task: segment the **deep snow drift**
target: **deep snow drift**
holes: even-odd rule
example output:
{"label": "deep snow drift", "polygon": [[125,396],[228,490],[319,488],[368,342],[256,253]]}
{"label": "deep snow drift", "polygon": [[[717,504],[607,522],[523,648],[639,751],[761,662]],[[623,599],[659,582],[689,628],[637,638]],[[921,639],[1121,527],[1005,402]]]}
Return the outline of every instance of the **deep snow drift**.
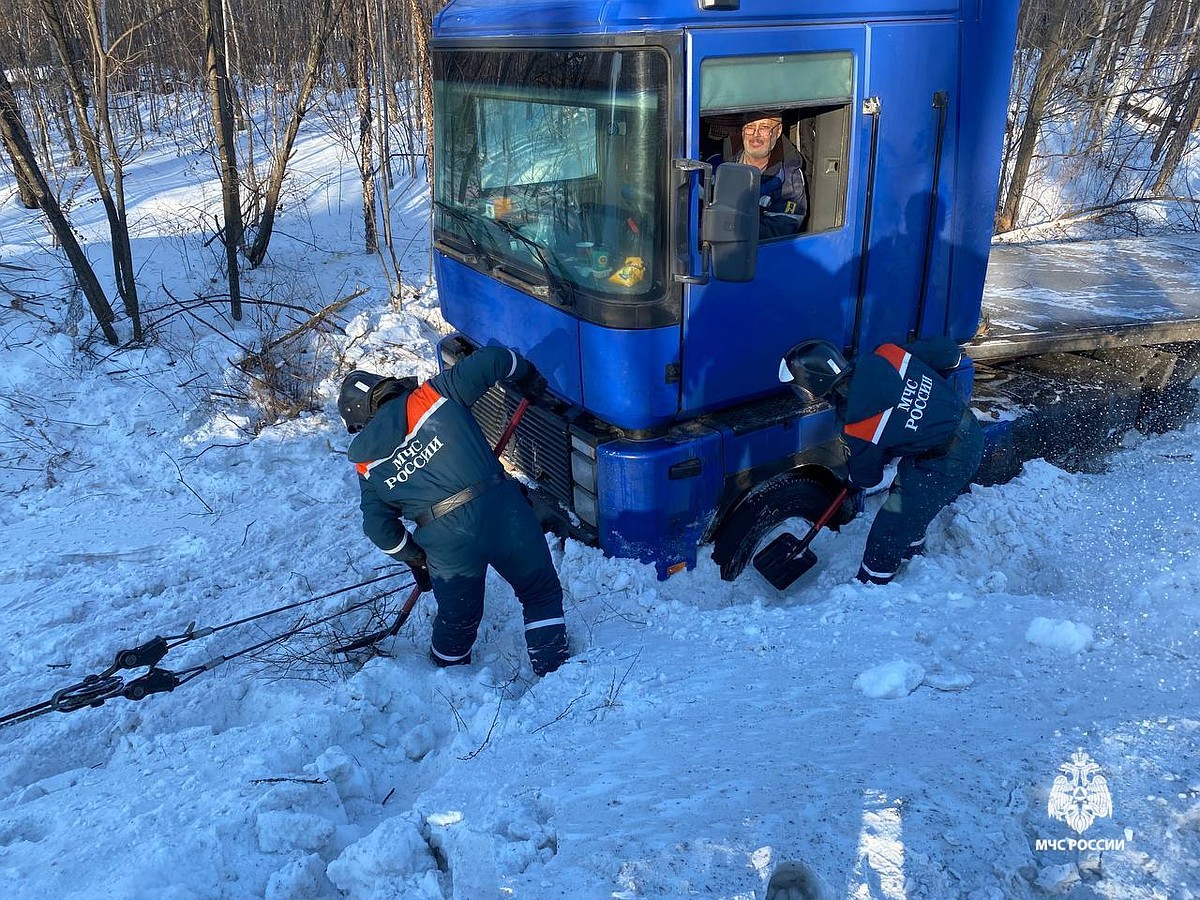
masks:
{"label": "deep snow drift", "polygon": [[[426,658],[433,599],[427,596],[384,656],[339,667],[328,658],[329,625],[265,651],[268,660],[237,657],[169,693],[0,727],[0,894],[20,898],[740,898],[760,897],[780,861],[801,861],[813,874],[813,897],[1191,897],[1200,895],[1200,715],[1195,661],[1200,657],[1200,423],[1157,437],[1130,436],[1100,474],[1072,474],[1035,461],[1013,482],[964,494],[930,527],[929,552],[886,588],[852,583],[870,515],[816,541],[820,565],[782,595],[752,573],[727,585],[710,562],[661,584],[650,569],[571,542],[551,545],[564,584],[574,657],[560,672],[534,682],[524,657],[518,607],[502,581],[493,581],[473,667],[436,672]],[[319,410],[257,431],[228,364],[263,326],[253,311],[237,331],[221,333],[211,307],[175,316],[171,300],[221,291],[215,252],[182,224],[217,206],[214,184],[193,161],[159,158],[136,206],[139,259],[156,338],[146,349],[115,351],[72,335],[57,299],[1,310],[0,609],[0,714],[27,707],[109,666],[117,650],[327,593],[393,571],[359,532],[356,489],[332,399],[340,375],[354,363],[429,376],[443,324],[428,286],[428,197],[416,183],[397,193],[406,302],[391,305],[376,259],[359,252],[352,164],[319,136],[299,148],[293,184],[307,185],[289,204],[265,268],[247,275],[246,294],[317,307],[365,287],[313,364]],[[64,277],[36,215],[20,210],[0,182],[0,278],[27,293],[58,297]],[[406,580],[401,576],[177,646],[160,665],[175,672],[236,652],[311,617],[328,615]],[[1081,831],[1048,814],[1058,775],[1095,788],[1100,774],[1112,801]],[[94,206],[77,223],[88,238],[103,241]],[[360,613],[334,620],[345,630],[370,627]]]}

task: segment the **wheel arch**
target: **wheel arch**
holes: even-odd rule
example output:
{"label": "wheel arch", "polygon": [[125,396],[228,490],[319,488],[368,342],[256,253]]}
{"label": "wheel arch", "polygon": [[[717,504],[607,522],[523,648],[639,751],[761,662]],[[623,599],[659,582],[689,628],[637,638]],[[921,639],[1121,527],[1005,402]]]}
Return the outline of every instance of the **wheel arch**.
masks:
{"label": "wheel arch", "polygon": [[[720,514],[711,530],[712,559],[719,566],[722,580],[734,581],[749,562],[758,543],[764,535],[789,518],[800,517],[815,522],[833,500],[844,482],[828,467],[815,463],[807,463],[777,474],[746,489]],[[835,529],[849,519],[840,511],[829,524]]]}

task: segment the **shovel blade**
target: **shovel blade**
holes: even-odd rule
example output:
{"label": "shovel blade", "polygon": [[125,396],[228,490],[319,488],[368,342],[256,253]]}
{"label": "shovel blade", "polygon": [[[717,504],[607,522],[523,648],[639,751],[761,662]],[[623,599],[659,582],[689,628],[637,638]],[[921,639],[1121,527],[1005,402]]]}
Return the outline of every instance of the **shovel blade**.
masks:
{"label": "shovel blade", "polygon": [[790,533],[786,532],[777,537],[753,557],[753,566],[772,586],[781,591],[786,589],[816,564],[818,558],[806,544]]}

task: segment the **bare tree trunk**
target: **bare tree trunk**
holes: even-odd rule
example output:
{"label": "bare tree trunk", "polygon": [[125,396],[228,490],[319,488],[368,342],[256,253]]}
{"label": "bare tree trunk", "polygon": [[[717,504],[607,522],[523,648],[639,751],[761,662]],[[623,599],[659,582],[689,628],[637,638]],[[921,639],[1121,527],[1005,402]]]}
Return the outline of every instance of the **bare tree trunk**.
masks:
{"label": "bare tree trunk", "polygon": [[1004,201],[996,219],[996,231],[1001,232],[1011,230],[1016,224],[1020,205],[1036,148],[1047,102],[1054,83],[1054,75],[1047,60],[1044,56],[1040,62],[1027,107],[1014,157],[1012,171]]}
{"label": "bare tree trunk", "polygon": [[371,48],[374,52],[375,76],[374,85],[377,115],[374,122],[378,139],[377,148],[377,164],[373,167],[382,188],[377,193],[372,183],[372,193],[379,202],[383,246],[387,248],[392,265],[380,250],[377,233],[376,251],[391,295],[399,297],[399,267],[395,257],[391,226],[391,190],[394,185],[391,162],[389,86],[393,77],[388,36],[388,20],[385,13],[383,0],[365,0],[366,14],[365,18]]}
{"label": "bare tree trunk", "polygon": [[[1168,116],[1151,155],[1151,161],[1159,164],[1159,170],[1149,191],[1156,196],[1167,194],[1169,184],[1183,156],[1190,138],[1200,126],[1200,75],[1193,74],[1189,83],[1185,82],[1186,89],[1180,91],[1181,103],[1171,105],[1172,114]],[[1191,64],[1188,68],[1195,74],[1195,66],[1200,63],[1200,50],[1193,55]]]}
{"label": "bare tree trunk", "polygon": [[336,0],[336,5],[330,0],[324,0],[321,16],[313,35],[297,100],[287,127],[282,145],[275,153],[264,203],[264,207],[255,238],[248,252],[248,258],[252,267],[257,267],[264,259],[272,233],[274,221],[288,161],[318,78],[321,59],[326,42],[345,5],[348,0]]}
{"label": "bare tree trunk", "polygon": [[109,106],[109,47],[106,35],[107,27],[104,0],[97,7],[96,0],[90,0],[86,23],[93,49],[95,114],[99,131],[107,151],[107,158],[112,170],[111,208],[106,202],[113,244],[114,271],[118,292],[122,298],[125,310],[133,325],[133,339],[139,342],[142,338],[140,310],[124,190],[124,162],[114,134]]}
{"label": "bare tree trunk", "polygon": [[[241,71],[241,46],[233,13],[229,6],[228,0],[221,0],[223,30],[222,28],[224,57],[227,72],[229,68],[229,60],[233,59],[233,69],[235,73]],[[234,105],[235,121],[235,127],[238,132],[249,131],[247,124],[246,104],[237,90],[231,90],[230,94]]]}
{"label": "bare tree trunk", "polygon": [[412,74],[413,81],[418,86],[425,139],[426,172],[429,179],[433,177],[434,129],[432,61],[429,45],[431,33],[431,24],[419,0],[409,0],[410,23],[415,53],[415,70]]}
{"label": "bare tree trunk", "polygon": [[51,91],[56,101],[54,105],[62,133],[68,145],[70,162],[72,166],[81,166],[83,159],[75,132],[75,128],[71,120],[69,109],[69,101],[66,88],[61,86],[56,90],[52,88]]}
{"label": "bare tree trunk", "polygon": [[243,229],[240,205],[240,197],[234,137],[233,106],[224,52],[222,0],[203,0],[203,24],[209,93],[217,139],[222,189],[224,222],[223,235],[226,253],[227,271],[232,318],[237,322],[242,318],[238,255]]}
{"label": "bare tree trunk", "polygon": [[412,78],[418,92],[422,128],[425,132],[425,168],[426,178],[433,179],[433,64],[430,52],[430,22],[419,0],[408,0],[409,27],[412,32],[414,62]]}
{"label": "bare tree trunk", "polygon": [[[17,185],[19,202],[26,209],[36,209],[40,207],[36,183],[30,179],[25,166],[20,162],[14,141],[5,139],[3,143],[11,165]],[[7,77],[4,59],[0,56],[0,76],[5,76],[3,86],[0,90],[0,105],[13,123],[17,122],[23,141],[32,148],[32,144],[29,140],[28,135],[20,121],[19,107],[15,94]],[[35,99],[32,104],[36,115],[37,104]]]}
{"label": "bare tree trunk", "polygon": [[[372,18],[374,41],[378,54],[377,80],[379,121],[379,159],[386,206],[386,199],[394,185],[394,178],[391,166],[391,107],[389,97],[395,74],[391,61],[388,21],[385,0],[377,0],[373,5],[374,14]],[[384,221],[385,243],[390,246],[389,219],[385,212]]]}
{"label": "bare tree trunk", "polygon": [[[89,119],[87,111],[90,98],[77,70],[71,44],[56,0],[39,0],[39,6],[65,73],[69,95],[74,106],[87,160],[108,221],[112,242],[112,254],[117,287],[133,325],[134,340],[141,340],[141,326],[127,224],[122,193],[115,197],[110,186],[99,134]],[[120,161],[114,150],[107,107],[98,98],[95,105],[97,119],[105,129],[112,163],[119,173]],[[95,61],[97,68],[96,89],[104,89],[106,75],[105,54],[98,48]],[[117,184],[123,181],[118,173]]]}
{"label": "bare tree trunk", "polygon": [[[6,151],[9,156],[18,187],[18,200],[25,209],[36,209],[40,206],[36,184],[29,179],[26,169],[19,160],[11,142],[6,139],[5,144]],[[0,93],[0,103],[4,104],[6,108],[10,103],[12,108],[12,115],[17,115],[17,109],[15,97]],[[0,66],[0,76],[4,71]],[[25,140],[29,141],[26,135]]]}
{"label": "bare tree trunk", "polygon": [[362,4],[360,11],[362,18],[357,29],[358,35],[355,47],[356,97],[359,126],[359,162],[363,199],[364,235],[364,248],[369,254],[378,251],[378,237],[376,221],[374,148],[373,143],[372,74],[371,30],[367,24],[371,5],[369,1]]}
{"label": "bare tree trunk", "polygon": [[20,179],[33,186],[37,205],[43,210],[56,236],[66,253],[76,278],[106,338],[115,347],[120,342],[113,326],[113,311],[86,256],[41,171],[36,159],[36,155],[20,118],[15,96],[4,70],[0,66],[0,137],[14,161]]}
{"label": "bare tree trunk", "polygon": [[995,229],[1001,232],[1010,230],[1016,225],[1020,204],[1030,172],[1048,102],[1069,56],[1065,52],[1062,42],[1063,16],[1066,0],[1052,0],[1045,16],[1049,24],[1037,42],[1040,50],[1036,73],[1020,130],[1005,197],[996,218]]}

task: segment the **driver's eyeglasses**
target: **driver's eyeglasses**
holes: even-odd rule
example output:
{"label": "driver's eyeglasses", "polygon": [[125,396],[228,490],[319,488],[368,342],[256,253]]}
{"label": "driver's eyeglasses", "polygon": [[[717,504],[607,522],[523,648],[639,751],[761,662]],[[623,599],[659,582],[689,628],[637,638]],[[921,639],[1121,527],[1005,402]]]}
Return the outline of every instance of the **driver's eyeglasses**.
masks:
{"label": "driver's eyeglasses", "polygon": [[775,129],[781,127],[779,123],[755,123],[744,125],[742,130],[744,134],[748,136],[757,135],[769,136]]}

